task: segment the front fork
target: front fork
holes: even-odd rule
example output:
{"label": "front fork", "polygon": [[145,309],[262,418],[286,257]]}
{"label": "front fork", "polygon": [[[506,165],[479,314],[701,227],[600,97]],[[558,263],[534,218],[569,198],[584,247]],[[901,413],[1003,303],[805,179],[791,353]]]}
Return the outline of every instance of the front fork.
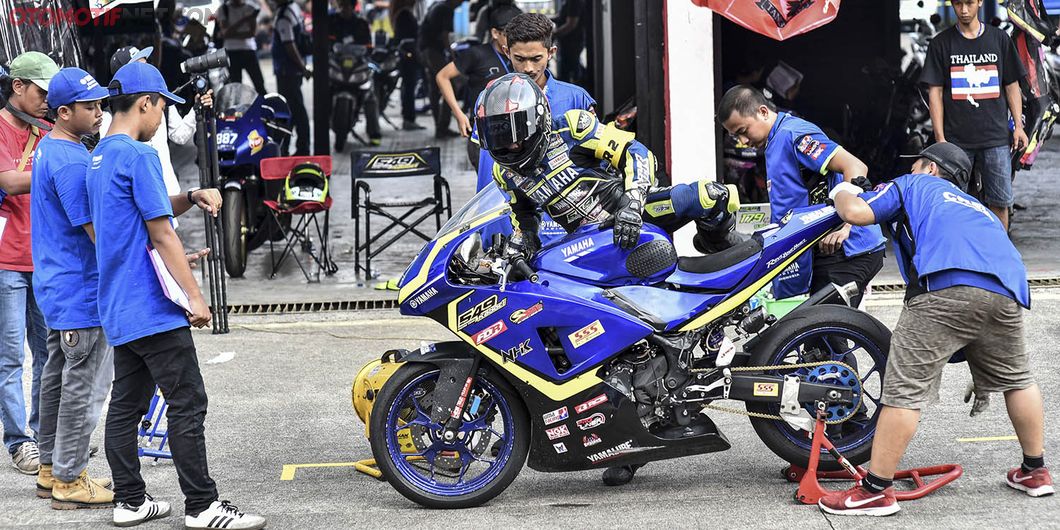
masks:
{"label": "front fork", "polygon": [[459,430],[463,423],[462,417],[471,389],[474,385],[475,375],[480,365],[480,357],[476,356],[470,359],[458,359],[448,360],[444,366],[440,366],[439,383],[435,390],[436,397],[434,401],[435,405],[431,413],[432,421],[442,424],[443,428],[442,438],[448,443],[455,441]]}

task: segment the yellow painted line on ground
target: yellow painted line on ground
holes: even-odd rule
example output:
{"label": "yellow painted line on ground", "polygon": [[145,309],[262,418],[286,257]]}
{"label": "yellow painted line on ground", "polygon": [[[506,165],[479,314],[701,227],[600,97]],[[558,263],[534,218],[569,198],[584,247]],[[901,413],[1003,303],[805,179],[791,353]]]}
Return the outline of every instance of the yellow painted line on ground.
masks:
{"label": "yellow painted line on ground", "polygon": [[288,464],[283,466],[280,478],[280,480],[285,481],[293,480],[297,469],[302,468],[314,468],[337,467],[355,467],[358,462],[340,462],[338,463],[321,463],[299,464]]}
{"label": "yellow painted line on ground", "polygon": [[1009,435],[1007,436],[979,437],[967,438],[958,438],[957,441],[963,443],[985,442],[1006,441],[1018,441],[1017,436],[1013,435]]}

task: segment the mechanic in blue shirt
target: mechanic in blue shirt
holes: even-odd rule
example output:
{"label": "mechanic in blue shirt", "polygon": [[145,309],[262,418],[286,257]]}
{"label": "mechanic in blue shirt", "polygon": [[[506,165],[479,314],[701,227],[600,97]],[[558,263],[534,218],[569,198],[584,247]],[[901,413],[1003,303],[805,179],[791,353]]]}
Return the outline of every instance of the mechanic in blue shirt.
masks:
{"label": "mechanic in blue shirt", "polygon": [[[548,101],[554,118],[560,120],[568,110],[587,110],[595,113],[595,100],[581,87],[555,79],[547,67],[558,50],[553,44],[553,24],[549,18],[539,13],[524,13],[514,17],[505,27],[504,31],[507,41],[506,51],[515,73],[528,74],[544,92]],[[476,191],[480,191],[493,182],[493,161],[487,150],[479,149],[478,131],[476,127],[472,132],[470,141],[475,147],[469,146],[469,157],[473,163],[476,157],[478,161],[476,168],[478,177]],[[554,224],[547,221],[542,229],[550,229],[548,225]],[[563,126],[558,124],[557,129]]]}
{"label": "mechanic in blue shirt", "polygon": [[[210,521],[225,521],[225,527],[258,528],[266,526],[263,517],[240,512],[228,503],[219,501],[216,485],[208,472],[204,432],[207,398],[189,326],[206,327],[212,314],[191,271],[180,239],[172,227],[171,217],[191,208],[193,195],[167,197],[158,153],[146,143],[160,126],[167,102],[179,104],[185,101],[169,92],[163,77],[153,65],[133,61],[119,69],[108,86],[113,122],[93,152],[86,178],[91,217],[96,234],[99,316],[107,339],[114,347],[114,378],[105,436],[106,455],[114,479],[115,525],[127,526],[169,514],[169,504],[147,497],[137,450],[137,428],[158,385],[168,404],[169,442],[185,502],[185,527],[190,528],[221,528]],[[161,266],[165,267],[187,297],[185,307],[170,299],[159,282]],[[211,190],[215,203],[206,210],[216,216],[220,202],[217,190]],[[149,252],[153,249],[162,260],[157,270]]]}
{"label": "mechanic in blue shirt", "polygon": [[[863,162],[828,137],[814,124],[786,113],[777,113],[773,105],[756,88],[740,85],[727,91],[719,104],[718,117],[726,131],[745,143],[765,150],[769,194],[771,210],[771,222],[778,223],[791,209],[824,203],[830,189],[846,178],[866,176],[868,168]],[[868,283],[882,268],[885,240],[878,226],[854,227],[847,224],[823,239],[813,255],[806,253],[773,282],[774,296],[779,299],[817,290],[831,283],[842,286],[854,280],[861,294],[865,292]],[[862,297],[859,293],[850,304],[857,308]]]}
{"label": "mechanic in blue shirt", "polygon": [[892,484],[897,466],[917,428],[923,407],[937,400],[943,369],[952,355],[961,350],[968,362],[976,394],[1004,393],[1007,410],[1023,452],[1023,465],[1008,471],[1006,484],[1033,497],[1054,494],[1052,479],[1044,463],[1044,413],[1041,393],[1031,374],[1025,348],[1021,307],[1030,308],[1030,297],[1025,268],[1000,219],[991,210],[966,193],[973,165],[963,150],[956,145],[943,142],[932,145],[919,154],[911,172],[868,192],[848,182],[838,184],[830,194],[842,219],[858,226],[885,224],[892,228],[896,258],[908,285],[905,304],[892,337],[884,378],[869,471],[860,486],[825,497],[819,504],[825,512],[854,515],[886,515],[899,511]]}
{"label": "mechanic in blue shirt", "polygon": [[99,419],[112,376],[112,350],[103,336],[96,304],[97,274],[93,236],[85,180],[90,154],[81,141],[82,136],[97,133],[102,122],[101,100],[109,94],[88,72],[78,68],[62,68],[48,83],[47,103],[56,115],[55,126],[38,144],[32,169],[30,204],[34,294],[49,330],[47,342],[48,358],[41,376],[39,441],[41,472],[37,480],[38,495],[52,498],[55,507],[76,507],[111,506],[114,494],[105,488],[109,481],[95,481],[87,475],[90,439]]}

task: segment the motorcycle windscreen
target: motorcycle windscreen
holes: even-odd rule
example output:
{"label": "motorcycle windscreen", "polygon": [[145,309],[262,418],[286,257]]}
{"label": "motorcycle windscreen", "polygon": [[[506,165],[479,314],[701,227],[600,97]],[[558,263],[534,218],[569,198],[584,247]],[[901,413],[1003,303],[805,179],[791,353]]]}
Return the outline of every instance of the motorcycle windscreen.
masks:
{"label": "motorcycle windscreen", "polygon": [[221,88],[217,93],[215,107],[220,113],[226,113],[230,111],[237,112],[244,112],[252,106],[258,96],[257,92],[250,86],[240,83],[228,83]]}

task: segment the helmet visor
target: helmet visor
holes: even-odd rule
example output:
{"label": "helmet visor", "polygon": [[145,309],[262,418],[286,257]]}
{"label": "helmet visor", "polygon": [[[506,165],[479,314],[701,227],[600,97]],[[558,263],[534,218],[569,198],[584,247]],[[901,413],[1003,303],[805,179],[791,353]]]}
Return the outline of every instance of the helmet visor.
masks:
{"label": "helmet visor", "polygon": [[479,137],[483,147],[491,152],[508,150],[510,146],[521,144],[531,137],[536,131],[536,122],[527,110],[520,110],[514,112],[476,118],[476,125],[479,132]]}

